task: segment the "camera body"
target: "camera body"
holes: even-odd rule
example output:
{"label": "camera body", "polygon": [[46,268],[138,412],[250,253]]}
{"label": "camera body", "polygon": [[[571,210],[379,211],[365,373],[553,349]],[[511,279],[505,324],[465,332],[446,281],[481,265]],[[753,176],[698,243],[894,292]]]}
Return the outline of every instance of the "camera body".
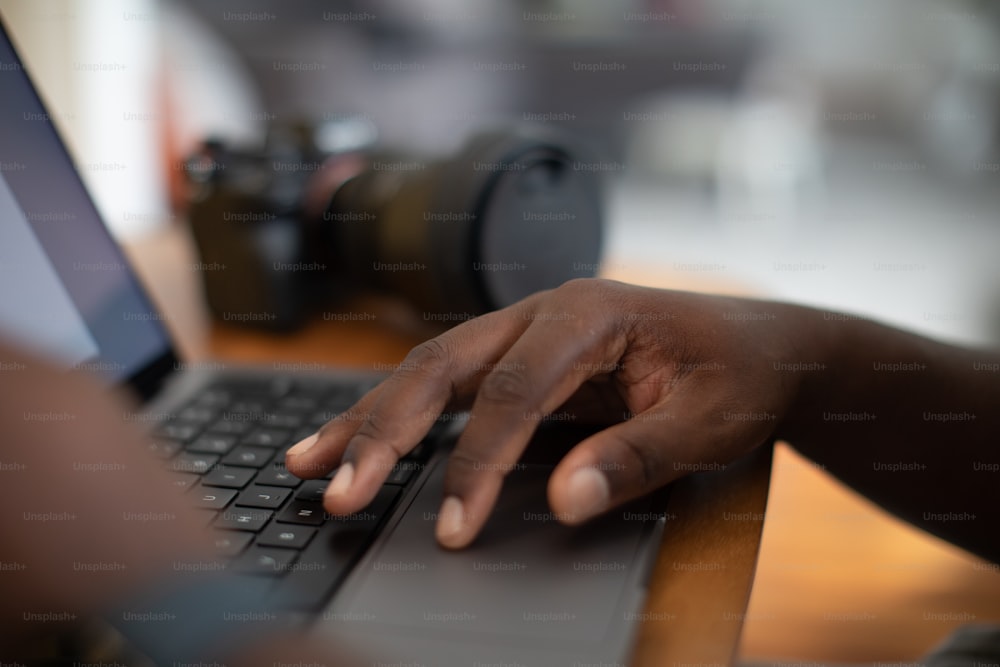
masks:
{"label": "camera body", "polygon": [[209,308],[222,320],[281,330],[296,328],[319,304],[334,308],[338,298],[358,289],[382,289],[400,295],[425,312],[425,319],[451,323],[506,306],[538,290],[554,287],[572,278],[593,276],[599,261],[603,235],[602,186],[600,176],[565,138],[538,128],[515,128],[476,135],[449,159],[425,162],[356,145],[331,149],[316,138],[338,133],[307,126],[276,127],[262,150],[240,151],[209,140],[188,162],[186,171],[193,186],[188,215],[204,269],[202,273]]}

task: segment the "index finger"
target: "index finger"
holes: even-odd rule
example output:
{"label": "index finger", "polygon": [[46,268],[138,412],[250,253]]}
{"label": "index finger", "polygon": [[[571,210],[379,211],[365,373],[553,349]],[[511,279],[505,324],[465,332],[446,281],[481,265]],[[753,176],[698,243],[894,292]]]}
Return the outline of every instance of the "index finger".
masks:
{"label": "index finger", "polygon": [[477,378],[519,337],[526,323],[519,314],[529,302],[523,301],[510,307],[466,322],[414,348],[391,376],[384,381],[358,418],[356,430],[323,429],[307,451],[298,454],[298,465],[308,466],[309,462],[329,458],[329,452],[342,450],[341,464],[324,497],[325,508],[332,514],[348,514],[360,510],[371,501],[397,461],[421,441],[450,402],[471,394]]}
{"label": "index finger", "polygon": [[620,359],[625,350],[625,337],[620,335],[620,319],[608,317],[605,304],[587,294],[573,294],[565,302],[573,304],[573,312],[564,318],[558,313],[532,313],[532,323],[482,382],[466,427],[449,459],[445,476],[443,501],[437,526],[437,538],[442,545],[451,548],[461,548],[469,544],[480,531],[497,500],[504,478],[515,466],[541,420],[569,399],[587,379],[604,372],[608,362]]}

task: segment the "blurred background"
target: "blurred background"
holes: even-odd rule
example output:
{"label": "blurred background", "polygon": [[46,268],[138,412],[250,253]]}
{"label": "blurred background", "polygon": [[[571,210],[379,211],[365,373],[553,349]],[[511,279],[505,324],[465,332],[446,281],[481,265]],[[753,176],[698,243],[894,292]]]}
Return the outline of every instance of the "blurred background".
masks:
{"label": "blurred background", "polygon": [[[0,8],[114,233],[127,242],[184,222],[183,159],[208,135],[251,147],[262,142],[269,122],[361,119],[380,145],[432,157],[452,154],[472,132],[498,123],[527,122],[560,126],[590,145],[609,184],[608,231],[600,274],[662,286],[758,295],[856,313],[959,343],[996,344],[1000,335],[1000,5],[970,0],[704,0],[243,0],[0,0]],[[999,619],[998,571],[891,521],[786,449],[779,450],[761,560],[743,640],[744,660],[868,661],[914,659],[961,623]]]}

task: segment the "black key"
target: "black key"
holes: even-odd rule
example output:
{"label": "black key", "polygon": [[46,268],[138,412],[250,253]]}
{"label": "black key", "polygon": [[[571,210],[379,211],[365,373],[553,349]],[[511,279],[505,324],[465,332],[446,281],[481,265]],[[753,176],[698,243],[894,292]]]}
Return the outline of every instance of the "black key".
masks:
{"label": "black key", "polygon": [[318,405],[316,397],[296,394],[285,397],[278,401],[277,405],[279,409],[307,412],[316,409]]}
{"label": "black key", "polygon": [[353,514],[340,517],[332,518],[327,515],[330,523],[346,526],[354,526],[365,529],[373,530],[393,507],[400,494],[401,489],[395,486],[385,485],[380,488],[372,502],[360,511]]}
{"label": "black key", "polygon": [[224,509],[236,496],[238,491],[230,489],[209,487],[200,489],[197,495],[196,506],[207,509]]}
{"label": "black key", "polygon": [[333,517],[324,511],[321,503],[294,499],[278,516],[276,520],[280,522],[317,526],[321,525],[325,522],[348,526],[356,526],[363,529],[373,529],[382,519],[395,503],[401,488],[387,485],[380,489],[371,503],[362,510],[353,514],[339,517]]}
{"label": "black key", "polygon": [[269,410],[263,412],[258,415],[255,421],[255,426],[269,426],[270,422],[273,417],[273,413]]}
{"label": "black key", "polygon": [[344,385],[344,380],[332,380],[328,378],[300,376],[296,378],[294,389],[291,395],[296,396],[304,396],[318,400],[325,398],[332,391],[337,390]]}
{"label": "black key", "polygon": [[198,475],[190,473],[179,473],[172,476],[171,487],[183,492],[190,490],[198,481],[200,479]]}
{"label": "black key", "polygon": [[202,478],[202,484],[206,486],[220,487],[240,489],[244,487],[253,479],[255,472],[253,469],[222,466],[217,466]]}
{"label": "black key", "polygon": [[227,453],[234,447],[236,440],[236,436],[223,434],[206,434],[197,438],[185,447],[186,451],[222,455]]}
{"label": "black key", "polygon": [[276,377],[264,377],[260,378],[242,377],[227,378],[214,384],[212,388],[227,391],[239,396],[250,395],[264,397],[279,398],[287,394],[292,388],[292,382],[289,377],[280,376]]}
{"label": "black key", "polygon": [[218,462],[219,457],[214,455],[183,452],[170,462],[170,468],[177,472],[182,472],[199,474],[203,474],[211,469]]}
{"label": "black key", "polygon": [[[312,432],[315,432],[320,427],[333,419],[343,411],[341,410],[331,410],[327,409],[313,414],[307,419],[307,424],[314,427]],[[346,409],[349,405],[343,407]]]}
{"label": "black key", "polygon": [[220,433],[238,435],[243,435],[250,431],[253,425],[252,422],[243,420],[232,420],[223,418],[216,421],[209,427],[208,431],[212,433]]}
{"label": "black key", "polygon": [[275,509],[281,506],[291,493],[291,490],[274,487],[266,487],[254,485],[242,492],[237,500],[236,505],[241,506],[262,508],[269,509]]}
{"label": "black key", "polygon": [[419,470],[422,466],[416,462],[408,461],[400,461],[394,465],[391,473],[384,484],[399,485],[404,485],[408,482],[415,472]]}
{"label": "black key", "polygon": [[178,453],[183,446],[181,442],[172,440],[162,439],[152,439],[147,446],[149,451],[155,456],[162,459],[169,459]]}
{"label": "black key", "polygon": [[183,421],[203,425],[213,420],[216,415],[216,411],[208,407],[204,406],[191,405],[183,409],[177,413],[177,418]]}
{"label": "black key", "polygon": [[317,528],[287,524],[274,523],[269,526],[258,536],[257,543],[263,546],[267,546],[298,549],[304,548],[317,532]]}
{"label": "black key", "polygon": [[266,447],[278,447],[288,443],[289,439],[289,431],[272,428],[259,428],[242,440],[241,444],[248,445]]}
{"label": "black key", "polygon": [[317,432],[317,428],[312,426],[304,426],[293,432],[289,440],[290,444],[295,444],[309,436],[314,434]]}
{"label": "black key", "polygon": [[303,483],[294,496],[298,500],[322,503],[323,496],[328,484],[328,480],[310,480]]}
{"label": "black key", "polygon": [[246,423],[248,428],[241,432],[245,433],[253,429],[262,418],[266,417],[267,412],[261,411],[249,411],[245,410],[237,411],[232,408],[228,408],[221,413],[221,421],[236,423]]}
{"label": "black key", "polygon": [[201,424],[195,424],[169,421],[162,424],[157,427],[155,431],[155,435],[181,442],[187,442],[194,438],[202,429]]}
{"label": "black key", "polygon": [[268,422],[268,425],[275,428],[288,429],[292,429],[300,427],[304,424],[306,415],[301,412],[294,412],[286,410],[274,412]]}
{"label": "black key", "polygon": [[223,532],[219,531],[213,539],[213,547],[217,555],[227,557],[236,556],[241,552],[250,544],[254,537],[252,533],[247,532],[227,531]]}
{"label": "black key", "polygon": [[[452,423],[453,419],[438,419],[428,432],[423,441],[427,443],[436,444],[449,429]],[[455,418],[457,415],[453,415]]]}
{"label": "black key", "polygon": [[311,526],[317,526],[322,525],[324,518],[324,511],[321,504],[313,502],[297,501],[297,500],[290,503],[278,516],[276,520],[280,522]]}
{"label": "black key", "polygon": [[272,465],[266,467],[260,471],[255,479],[255,484],[275,486],[290,488],[297,488],[303,480],[290,473],[284,466]]}
{"label": "black key", "polygon": [[329,387],[323,401],[326,404],[343,405],[348,406],[354,403],[366,392],[366,388],[360,387],[354,383],[348,384],[340,384]]}
{"label": "black key", "polygon": [[223,464],[256,468],[260,468],[266,465],[274,455],[274,450],[266,448],[241,445],[230,452],[222,461]]}
{"label": "black key", "polygon": [[297,557],[297,552],[286,549],[277,549],[254,547],[245,552],[233,562],[231,569],[238,572],[267,576],[280,576],[289,571],[290,567]]}
{"label": "black key", "polygon": [[419,443],[409,452],[403,457],[403,460],[422,461],[427,459],[432,451],[433,447],[426,438]]}
{"label": "black key", "polygon": [[266,403],[258,400],[239,400],[232,403],[223,414],[235,417],[241,415],[243,420],[249,420],[256,421],[266,417],[267,414]]}
{"label": "black key", "polygon": [[231,402],[232,396],[230,392],[218,389],[208,389],[202,391],[191,404],[206,407],[221,407]]}
{"label": "black key", "polygon": [[250,508],[235,507],[221,511],[213,524],[217,528],[258,532],[267,522],[274,512],[266,510]]}

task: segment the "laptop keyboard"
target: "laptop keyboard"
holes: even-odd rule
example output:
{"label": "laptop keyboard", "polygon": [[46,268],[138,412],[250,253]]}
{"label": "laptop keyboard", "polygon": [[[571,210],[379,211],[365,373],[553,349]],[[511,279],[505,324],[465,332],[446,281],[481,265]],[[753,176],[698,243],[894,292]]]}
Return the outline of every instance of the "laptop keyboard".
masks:
{"label": "laptop keyboard", "polygon": [[149,448],[173,470],[175,486],[190,497],[214,530],[214,546],[220,567],[250,576],[281,607],[312,612],[324,604],[374,539],[385,520],[423,466],[444,425],[440,422],[414,451],[398,462],[370,505],[353,515],[335,518],[324,511],[321,497],[335,470],[321,480],[301,480],[283,467],[287,449],[351,406],[370,387],[357,382],[238,379],[215,382],[157,426]]}

